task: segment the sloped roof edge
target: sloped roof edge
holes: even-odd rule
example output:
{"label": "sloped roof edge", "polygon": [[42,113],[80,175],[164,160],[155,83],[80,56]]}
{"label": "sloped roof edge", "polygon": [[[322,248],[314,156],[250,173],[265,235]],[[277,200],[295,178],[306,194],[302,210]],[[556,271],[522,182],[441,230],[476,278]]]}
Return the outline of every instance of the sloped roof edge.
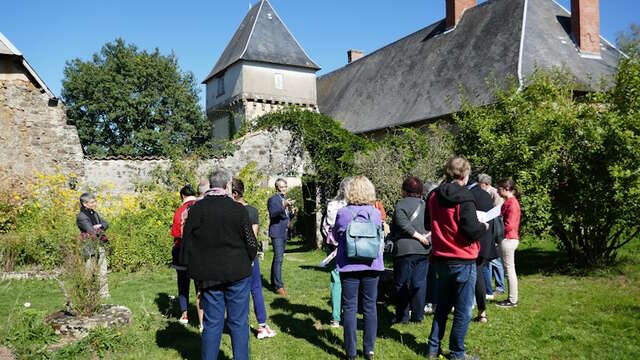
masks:
{"label": "sloped roof edge", "polygon": [[22,64],[30,75],[31,75],[42,90],[44,92],[48,95],[50,99],[56,100],[58,99],[49,88],[45,83],[38,75],[28,62],[21,52],[6,38],[2,32],[0,32],[0,41],[13,53],[9,55],[13,55],[20,58]]}

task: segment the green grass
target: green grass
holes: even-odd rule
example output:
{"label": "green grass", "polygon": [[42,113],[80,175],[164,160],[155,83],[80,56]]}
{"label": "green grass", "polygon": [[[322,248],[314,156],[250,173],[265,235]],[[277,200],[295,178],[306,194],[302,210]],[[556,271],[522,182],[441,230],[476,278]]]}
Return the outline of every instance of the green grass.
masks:
{"label": "green grass", "polygon": [[[580,275],[565,271],[564,258],[548,243],[522,244],[516,255],[516,265],[519,273],[520,303],[517,309],[500,309],[490,304],[488,308],[489,323],[485,324],[471,323],[466,340],[467,352],[481,355],[483,359],[636,359],[640,354],[640,266],[639,245],[637,241],[622,254],[623,260],[613,268]],[[343,358],[342,329],[332,329],[327,326],[330,319],[329,290],[329,275],[317,266],[325,255],[320,251],[303,252],[299,243],[290,243],[285,257],[284,278],[290,297],[286,299],[276,297],[265,287],[264,292],[269,325],[279,334],[274,338],[259,341],[251,337],[251,359],[328,359]],[[177,301],[170,301],[169,296],[177,293],[175,273],[171,268],[129,274],[123,273],[109,274],[112,302],[128,306],[134,313],[133,325],[123,330],[119,340],[112,334],[101,340],[105,358],[122,359],[198,359],[200,354],[200,338],[195,325],[196,319],[193,294],[190,309],[191,327],[180,326],[176,320],[179,314]],[[421,359],[425,356],[427,336],[430,330],[432,317],[427,315],[424,323],[390,326],[392,306],[378,306],[379,321],[376,359]],[[31,308],[44,314],[60,309],[64,301],[57,284],[52,281],[31,280],[27,281],[4,281],[0,285],[0,335],[23,302],[31,302]],[[222,340],[220,359],[230,359],[232,355],[229,335],[225,334]],[[263,283],[268,277],[272,252],[268,252],[262,266]],[[79,358],[92,357],[92,352],[68,351],[64,354],[74,354]],[[257,321],[251,311],[250,323],[253,335]],[[443,348],[448,349],[448,330]],[[359,332],[359,349],[363,335]]]}

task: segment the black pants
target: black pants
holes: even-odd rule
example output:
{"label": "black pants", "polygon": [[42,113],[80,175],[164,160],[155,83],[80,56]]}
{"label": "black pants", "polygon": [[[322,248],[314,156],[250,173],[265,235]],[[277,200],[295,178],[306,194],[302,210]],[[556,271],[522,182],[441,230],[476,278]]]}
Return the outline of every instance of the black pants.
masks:
{"label": "black pants", "polygon": [[486,310],[486,285],[484,277],[483,267],[488,264],[489,260],[480,257],[476,260],[477,270],[477,275],[475,287],[475,297],[479,312]]}

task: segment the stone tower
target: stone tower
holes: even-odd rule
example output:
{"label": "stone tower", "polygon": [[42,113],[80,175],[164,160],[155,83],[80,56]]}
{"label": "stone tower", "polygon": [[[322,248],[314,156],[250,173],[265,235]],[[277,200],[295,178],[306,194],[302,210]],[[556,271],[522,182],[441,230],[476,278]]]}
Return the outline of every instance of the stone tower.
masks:
{"label": "stone tower", "polygon": [[277,110],[290,105],[295,105],[317,112],[316,85],[316,72],[320,69],[309,57],[272,7],[268,0],[262,0],[250,9],[210,73],[203,82],[206,86],[206,108],[207,116],[212,123],[214,138],[227,139],[240,129],[244,121],[250,121],[270,111]]}

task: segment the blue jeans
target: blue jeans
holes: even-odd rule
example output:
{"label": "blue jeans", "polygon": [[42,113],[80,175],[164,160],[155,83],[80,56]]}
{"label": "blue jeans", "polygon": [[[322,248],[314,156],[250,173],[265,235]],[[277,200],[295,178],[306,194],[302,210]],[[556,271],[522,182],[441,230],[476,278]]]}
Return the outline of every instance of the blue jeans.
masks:
{"label": "blue jeans", "polygon": [[396,294],[396,321],[401,322],[408,322],[411,307],[411,321],[416,322],[421,322],[425,316],[423,311],[425,303],[427,283],[428,263],[428,259],[427,255],[421,255],[414,254],[394,258],[394,279]]}
{"label": "blue jeans", "polygon": [[267,317],[266,310],[262,290],[262,282],[259,261],[258,257],[255,258],[251,276],[251,288],[250,290],[254,308],[254,312],[259,325],[265,325]]}
{"label": "blue jeans", "polygon": [[486,285],[486,293],[492,296],[494,291],[492,285],[492,273],[495,278],[496,291],[500,291],[505,292],[504,279],[504,271],[501,258],[498,258],[491,260],[489,264],[483,268],[483,272]]}
{"label": "blue jeans", "polygon": [[348,357],[355,357],[357,352],[357,321],[358,299],[359,291],[361,291],[362,297],[362,305],[364,320],[363,350],[365,355],[374,352],[377,329],[377,311],[376,307],[377,291],[380,272],[376,271],[356,271],[354,272],[341,272],[343,317],[345,350]]}
{"label": "blue jeans", "polygon": [[202,360],[217,360],[225,319],[225,308],[227,313],[227,324],[230,331],[232,346],[233,358],[237,360],[249,360],[249,327],[248,323],[250,276],[238,281],[203,289],[201,295],[201,305],[204,313],[203,324],[204,329],[202,335]]}
{"label": "blue jeans", "polygon": [[429,303],[433,305],[437,305],[437,285],[435,268],[433,264],[429,262],[428,266],[427,281],[427,286],[426,303]]}
{"label": "blue jeans", "polygon": [[439,352],[441,340],[443,339],[446,327],[447,317],[453,306],[455,306],[452,329],[450,334],[449,345],[451,359],[464,359],[465,355],[464,341],[472,315],[472,308],[476,278],[476,263],[455,265],[436,261],[434,265],[437,278],[438,305],[436,309],[428,342],[428,355],[435,355]]}
{"label": "blue jeans", "polygon": [[274,290],[284,288],[282,277],[282,267],[284,258],[284,254],[287,238],[272,238],[272,242],[273,248],[274,253],[271,268],[271,284]]}

